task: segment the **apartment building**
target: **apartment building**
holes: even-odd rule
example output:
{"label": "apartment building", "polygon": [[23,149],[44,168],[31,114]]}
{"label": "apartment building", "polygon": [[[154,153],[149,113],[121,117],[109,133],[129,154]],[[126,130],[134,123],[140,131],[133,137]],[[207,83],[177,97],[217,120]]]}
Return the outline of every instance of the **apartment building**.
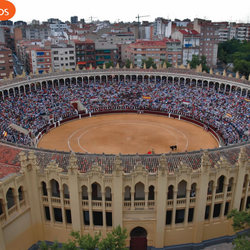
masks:
{"label": "apartment building", "polygon": [[187,65],[189,60],[191,62],[193,54],[194,55],[199,55],[200,53],[200,34],[198,31],[191,29],[181,29],[176,31],[172,34],[172,38],[175,39],[179,40],[181,41],[182,49],[182,61],[184,65]]}
{"label": "apartment building", "polygon": [[164,40],[166,43],[166,59],[170,64],[175,65],[181,65],[182,63],[182,46],[180,40],[168,39],[164,39]]}
{"label": "apartment building", "polygon": [[218,38],[219,42],[224,42],[228,40],[230,40],[234,38],[241,41],[247,40],[245,41],[250,41],[250,24],[248,23],[238,23],[220,22],[214,22],[216,23],[212,23],[217,26],[218,32]]}
{"label": "apartment building", "polygon": [[75,41],[75,49],[76,63],[80,68],[84,67],[88,68],[91,64],[94,67],[96,67],[95,54],[95,45],[94,41],[88,39],[84,41],[78,41],[80,40]]}
{"label": "apartment building", "polygon": [[75,55],[75,49],[73,45],[63,44],[59,44],[57,45],[53,45],[51,46],[52,66],[52,70],[55,71],[70,70],[75,69],[76,64]]}
{"label": "apartment building", "polygon": [[27,51],[28,55],[29,70],[34,74],[38,73],[41,74],[45,72],[48,73],[50,69],[51,67],[52,69],[51,54],[51,49],[49,48],[44,48],[40,47],[38,48],[34,48]]}
{"label": "apartment building", "polygon": [[210,20],[196,19],[198,18],[194,19],[194,29],[200,33],[200,49],[199,54],[202,55],[206,56],[207,64],[208,66],[212,67],[216,65],[217,61],[217,57],[219,37],[217,27]]}
{"label": "apartment building", "polygon": [[8,78],[11,74],[13,77],[13,62],[12,53],[11,49],[8,48],[3,46],[0,46],[0,80],[4,79],[6,77]]}
{"label": "apartment building", "polygon": [[15,41],[27,39],[25,40],[34,40],[39,39],[43,40],[44,39],[48,39],[48,38],[51,34],[50,28],[46,25],[43,25],[36,24],[32,25],[27,25],[15,27],[14,32],[14,37]]}
{"label": "apartment building", "polygon": [[96,66],[101,66],[105,63],[109,62],[113,62],[115,65],[118,61],[119,56],[118,53],[118,49],[116,44],[110,44],[112,43],[105,41],[107,40],[97,40],[99,41],[95,41],[95,50]]}
{"label": "apartment building", "polygon": [[143,60],[147,60],[149,58],[153,58],[156,64],[160,64],[162,60],[166,60],[166,43],[164,40],[156,41],[137,40],[136,42],[131,44],[126,47],[126,59],[128,59],[132,61],[134,65],[138,67],[142,67],[143,61]]}

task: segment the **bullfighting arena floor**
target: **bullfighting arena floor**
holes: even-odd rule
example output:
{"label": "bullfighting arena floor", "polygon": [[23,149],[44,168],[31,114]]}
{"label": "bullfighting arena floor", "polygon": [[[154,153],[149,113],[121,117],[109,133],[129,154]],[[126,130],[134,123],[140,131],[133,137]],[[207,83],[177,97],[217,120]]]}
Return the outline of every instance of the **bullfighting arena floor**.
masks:
{"label": "bullfighting arena floor", "polygon": [[101,115],[72,121],[64,124],[57,128],[50,131],[42,137],[38,145],[39,148],[43,148],[62,151],[71,151],[85,153],[128,154],[146,154],[153,151],[157,154],[171,152],[170,145],[177,145],[177,152],[190,151],[218,147],[218,142],[213,136],[202,128],[188,122],[180,120],[157,115],[139,114],[110,114],[108,115]]}

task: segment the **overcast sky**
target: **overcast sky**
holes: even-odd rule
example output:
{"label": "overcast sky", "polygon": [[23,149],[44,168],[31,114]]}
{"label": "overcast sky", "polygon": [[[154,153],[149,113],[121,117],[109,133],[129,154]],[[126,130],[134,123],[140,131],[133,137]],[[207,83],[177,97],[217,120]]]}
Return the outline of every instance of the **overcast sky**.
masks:
{"label": "overcast sky", "polygon": [[70,20],[70,17],[76,15],[79,19],[84,18],[86,22],[90,22],[90,17],[92,16],[94,20],[110,20],[111,22],[124,21],[128,21],[132,22],[138,20],[135,18],[138,14],[142,16],[149,15],[149,17],[141,18],[141,21],[145,20],[152,21],[157,17],[162,17],[172,19],[178,18],[179,19],[189,18],[192,20],[196,17],[209,19],[213,21],[227,21],[250,22],[250,0],[239,0],[235,1],[229,0],[121,0],[50,0],[10,0],[16,7],[16,14],[11,20],[15,21],[22,20],[30,23],[33,19],[42,21],[46,21],[49,17],[58,18],[64,21]]}

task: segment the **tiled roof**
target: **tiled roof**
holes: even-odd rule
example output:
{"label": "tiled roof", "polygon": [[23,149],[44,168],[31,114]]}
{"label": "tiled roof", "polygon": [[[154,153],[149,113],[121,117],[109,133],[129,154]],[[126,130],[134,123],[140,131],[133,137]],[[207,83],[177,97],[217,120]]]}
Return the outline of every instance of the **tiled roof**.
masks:
{"label": "tiled roof", "polygon": [[17,155],[19,154],[21,150],[7,145],[0,144],[0,179],[12,173],[15,173],[19,172],[20,168],[19,156]]}
{"label": "tiled roof", "polygon": [[178,31],[185,35],[199,35],[199,32],[195,31],[197,30],[185,29],[181,29]]}

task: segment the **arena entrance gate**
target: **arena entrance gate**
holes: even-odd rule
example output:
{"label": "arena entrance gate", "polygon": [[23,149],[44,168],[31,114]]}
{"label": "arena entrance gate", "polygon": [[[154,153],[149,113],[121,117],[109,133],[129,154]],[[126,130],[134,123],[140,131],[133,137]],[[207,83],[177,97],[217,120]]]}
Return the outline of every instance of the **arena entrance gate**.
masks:
{"label": "arena entrance gate", "polygon": [[140,227],[137,227],[133,229],[130,234],[130,250],[147,250],[147,232],[144,228]]}

